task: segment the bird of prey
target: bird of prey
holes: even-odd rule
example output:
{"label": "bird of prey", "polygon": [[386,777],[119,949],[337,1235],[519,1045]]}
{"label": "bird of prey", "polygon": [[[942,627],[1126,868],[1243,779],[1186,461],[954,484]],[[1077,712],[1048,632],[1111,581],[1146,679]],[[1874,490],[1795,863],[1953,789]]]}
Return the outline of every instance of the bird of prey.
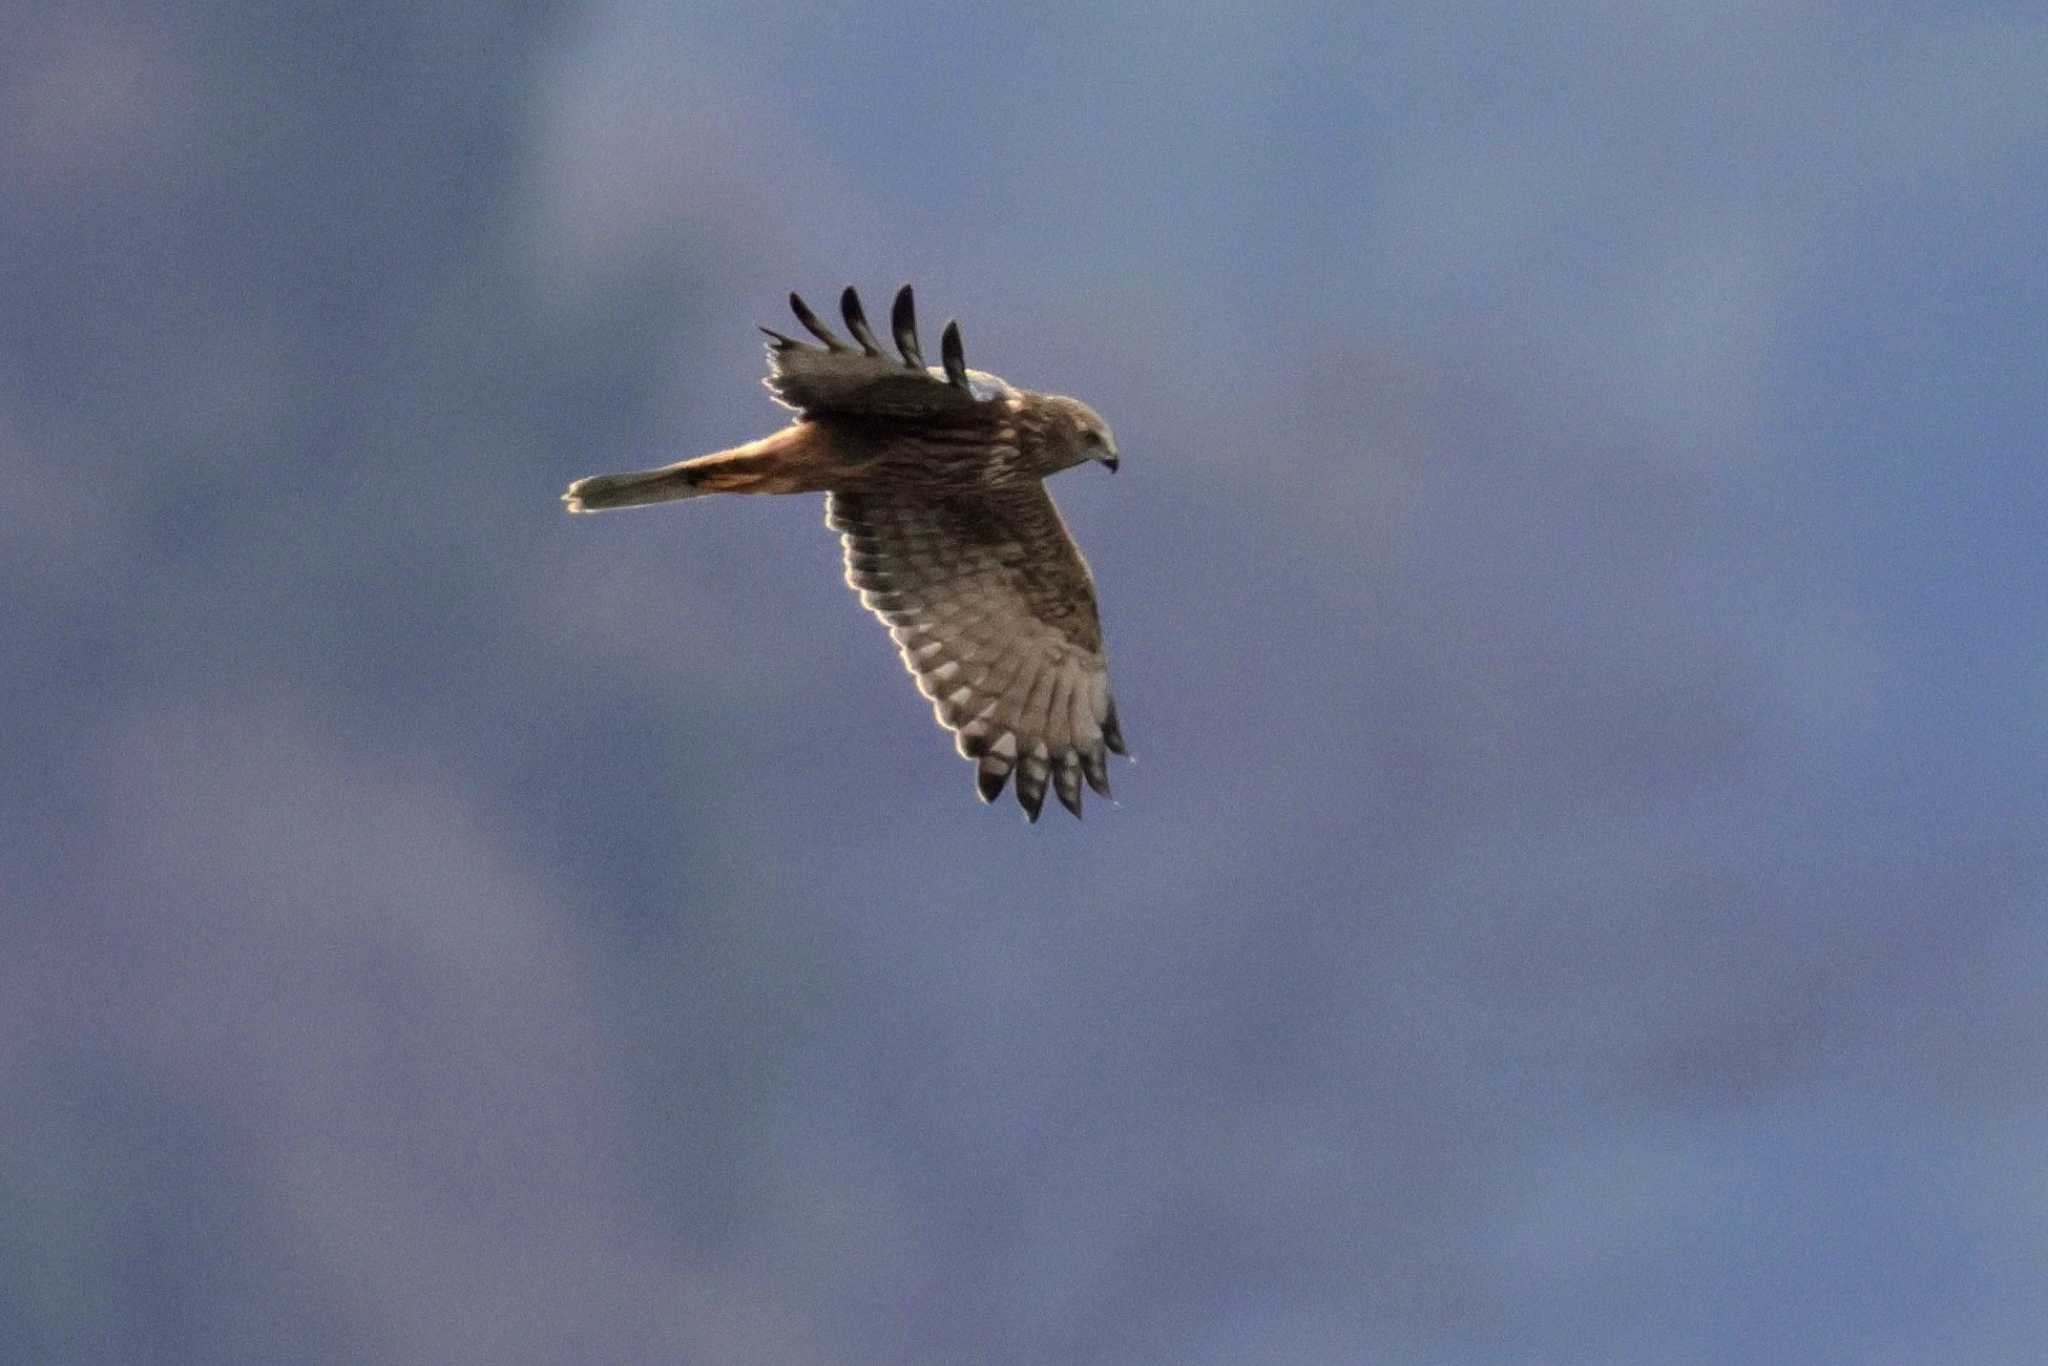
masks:
{"label": "bird of prey", "polygon": [[963,756],[975,762],[977,794],[991,803],[1014,773],[1016,799],[1035,823],[1049,785],[1077,818],[1083,781],[1108,797],[1107,752],[1126,753],[1111,692],[1091,573],[1042,483],[1047,476],[1093,460],[1116,470],[1118,452],[1108,424],[1079,399],[1020,390],[996,376],[966,368],[957,322],[943,330],[940,367],[926,366],[918,338],[912,289],[906,284],[895,298],[891,320],[896,357],[878,344],[854,288],[844,290],[840,307],[851,343],[839,337],[794,293],[789,305],[815,346],[767,328],[770,392],[797,416],[768,437],[655,470],[580,478],[562,495],[570,512],[593,512],[718,493],[826,493],[826,524],[842,533],[847,582],[888,629],[908,669]]}

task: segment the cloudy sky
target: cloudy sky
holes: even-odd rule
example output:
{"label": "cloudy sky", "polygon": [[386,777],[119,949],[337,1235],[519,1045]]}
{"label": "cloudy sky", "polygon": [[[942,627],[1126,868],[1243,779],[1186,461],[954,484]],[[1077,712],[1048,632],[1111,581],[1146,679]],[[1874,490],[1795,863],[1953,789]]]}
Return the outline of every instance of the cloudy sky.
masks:
{"label": "cloudy sky", "polygon": [[[0,1358],[37,1362],[1396,1363],[2024,1362],[2048,1332],[2048,118],[2048,21],[2036,6],[1440,5],[1388,16],[1347,4],[1034,7],[706,4],[257,6],[31,2],[0,60],[0,641]],[[774,425],[753,325],[851,281],[878,299],[904,279],[965,330],[971,363],[1089,400],[1115,423],[1125,465],[1062,475],[1053,487],[1097,574],[1132,764],[1082,823],[988,808],[840,574],[816,498],[724,500],[572,521],[555,500],[569,479],[728,446]]]}

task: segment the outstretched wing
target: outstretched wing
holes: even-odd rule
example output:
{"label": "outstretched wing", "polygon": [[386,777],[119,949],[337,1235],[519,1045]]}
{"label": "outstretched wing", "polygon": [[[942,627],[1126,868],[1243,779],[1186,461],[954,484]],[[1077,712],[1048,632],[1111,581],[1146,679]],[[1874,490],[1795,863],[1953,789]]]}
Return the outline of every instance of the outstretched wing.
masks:
{"label": "outstretched wing", "polygon": [[816,317],[800,296],[792,293],[789,302],[798,320],[822,345],[812,345],[768,329],[770,372],[765,382],[781,403],[805,415],[861,415],[951,423],[980,420],[990,401],[1014,393],[1009,385],[992,375],[966,369],[958,324],[949,321],[942,338],[942,367],[926,367],[917,336],[912,288],[906,284],[898,293],[892,311],[892,334],[901,358],[888,356],[874,337],[856,291],[849,286],[841,296],[842,315],[855,343],[850,345]]}
{"label": "outstretched wing", "polygon": [[835,491],[828,495],[827,524],[843,533],[848,582],[886,625],[941,724],[956,733],[959,752],[978,763],[977,788],[984,801],[993,801],[1014,771],[1017,798],[1031,819],[1038,819],[1049,781],[1066,808],[1080,815],[1082,781],[1109,796],[1106,752],[1125,753],[1110,690],[1091,575],[1042,483],[964,494],[921,496],[908,492]]}

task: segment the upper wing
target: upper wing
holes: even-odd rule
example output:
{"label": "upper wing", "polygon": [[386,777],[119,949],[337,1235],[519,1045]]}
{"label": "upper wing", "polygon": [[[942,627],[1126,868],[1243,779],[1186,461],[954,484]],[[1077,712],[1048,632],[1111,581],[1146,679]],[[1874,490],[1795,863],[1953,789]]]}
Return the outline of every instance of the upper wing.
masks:
{"label": "upper wing", "polygon": [[765,382],[779,401],[807,416],[828,413],[953,421],[976,415],[984,404],[1015,392],[997,377],[965,368],[958,323],[949,322],[942,337],[942,368],[926,367],[917,337],[912,289],[907,284],[898,293],[892,311],[892,332],[902,359],[890,358],[877,343],[855,290],[848,286],[841,298],[842,315],[856,345],[850,345],[823,324],[796,293],[789,300],[799,322],[824,345],[811,345],[763,327],[769,338],[770,373]]}
{"label": "upper wing", "polygon": [[834,491],[828,495],[827,524],[843,533],[848,582],[885,624],[941,724],[956,732],[960,753],[978,761],[977,788],[984,801],[993,801],[1014,769],[1018,801],[1035,822],[1050,780],[1064,806],[1079,816],[1081,780],[1109,796],[1106,751],[1125,752],[1110,691],[1091,574],[1041,483],[964,494],[922,496],[906,492]]}

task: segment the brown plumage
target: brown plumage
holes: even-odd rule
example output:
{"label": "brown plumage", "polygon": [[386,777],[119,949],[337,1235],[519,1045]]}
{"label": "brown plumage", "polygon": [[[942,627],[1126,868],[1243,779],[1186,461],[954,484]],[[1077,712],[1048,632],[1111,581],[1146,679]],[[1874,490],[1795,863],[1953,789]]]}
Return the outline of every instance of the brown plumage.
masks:
{"label": "brown plumage", "polygon": [[1014,774],[1016,797],[1032,821],[1039,816],[1048,787],[1079,817],[1083,782],[1108,796],[1107,752],[1125,753],[1109,683],[1091,574],[1042,483],[1047,476],[1093,459],[1116,469],[1118,454],[1107,423],[1077,399],[1018,390],[996,376],[967,368],[957,323],[943,331],[940,367],[926,367],[917,335],[912,290],[905,285],[889,317],[897,357],[884,352],[852,287],[840,299],[849,344],[792,293],[791,310],[816,345],[770,330],[768,389],[797,415],[790,425],[760,440],[656,470],[578,479],[563,496],[571,512],[599,511],[717,493],[826,493],[826,523],[842,533],[848,584],[889,628],[907,666],[964,756],[977,762],[976,791],[991,802]]}

